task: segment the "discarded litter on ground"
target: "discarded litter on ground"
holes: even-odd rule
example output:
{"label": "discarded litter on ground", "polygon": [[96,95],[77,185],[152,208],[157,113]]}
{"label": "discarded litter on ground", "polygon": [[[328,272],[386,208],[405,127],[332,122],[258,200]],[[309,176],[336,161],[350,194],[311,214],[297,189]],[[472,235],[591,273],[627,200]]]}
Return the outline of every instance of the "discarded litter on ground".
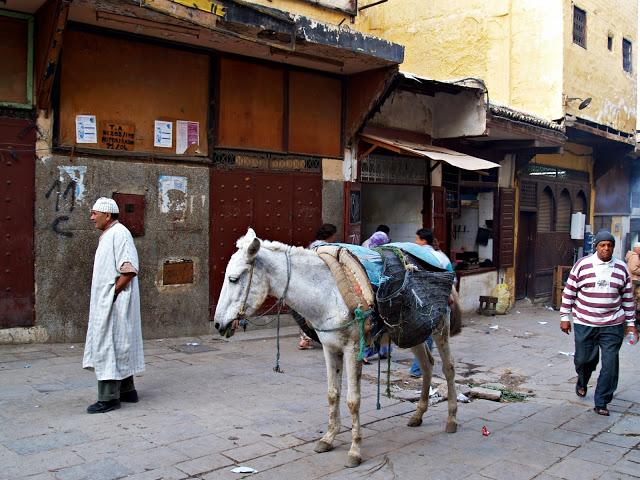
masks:
{"label": "discarded litter on ground", "polygon": [[490,434],[490,432],[485,425],[484,427],[483,425],[482,430],[482,435],[486,437],[488,437]]}
{"label": "discarded litter on ground", "polygon": [[462,393],[459,393],[457,396],[457,401],[461,403],[469,403],[470,401],[469,397],[468,397]]}
{"label": "discarded litter on ground", "polygon": [[538,323],[541,325],[545,325],[549,322],[543,321],[539,321]]}
{"label": "discarded litter on ground", "polygon": [[231,468],[231,472],[236,473],[249,473],[254,474],[259,472],[255,469],[251,467],[245,466],[239,466],[232,469]]}
{"label": "discarded litter on ground", "polygon": [[496,330],[500,327],[497,325],[493,325],[495,326],[491,326],[488,328]]}
{"label": "discarded litter on ground", "polygon": [[558,351],[558,353],[566,356],[574,356],[574,352],[570,352]]}

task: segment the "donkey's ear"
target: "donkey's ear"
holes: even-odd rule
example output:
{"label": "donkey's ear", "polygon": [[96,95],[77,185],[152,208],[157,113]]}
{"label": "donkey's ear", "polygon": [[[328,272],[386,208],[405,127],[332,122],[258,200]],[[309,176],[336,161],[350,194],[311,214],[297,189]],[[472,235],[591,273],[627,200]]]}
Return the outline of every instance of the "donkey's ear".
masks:
{"label": "donkey's ear", "polygon": [[260,248],[261,244],[259,239],[255,237],[247,249],[247,259],[249,263],[253,262]]}

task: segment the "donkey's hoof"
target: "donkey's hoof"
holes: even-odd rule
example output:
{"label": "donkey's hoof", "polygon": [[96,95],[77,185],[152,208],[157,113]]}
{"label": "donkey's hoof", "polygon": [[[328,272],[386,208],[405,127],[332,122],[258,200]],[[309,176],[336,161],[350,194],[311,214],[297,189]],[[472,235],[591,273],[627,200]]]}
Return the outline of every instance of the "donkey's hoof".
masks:
{"label": "donkey's hoof", "polygon": [[360,456],[352,455],[348,455],[346,460],[345,467],[349,468],[353,468],[358,466],[362,463],[362,459]]}
{"label": "donkey's hoof", "polygon": [[447,425],[445,431],[448,433],[456,433],[457,431],[457,423],[455,422],[450,422],[452,423],[447,423]]}
{"label": "donkey's hoof", "polygon": [[410,427],[417,427],[421,426],[423,421],[422,418],[419,418],[411,417],[407,425]]}
{"label": "donkey's hoof", "polygon": [[317,453],[323,453],[331,451],[333,449],[333,445],[326,442],[322,440],[319,440],[314,450]]}

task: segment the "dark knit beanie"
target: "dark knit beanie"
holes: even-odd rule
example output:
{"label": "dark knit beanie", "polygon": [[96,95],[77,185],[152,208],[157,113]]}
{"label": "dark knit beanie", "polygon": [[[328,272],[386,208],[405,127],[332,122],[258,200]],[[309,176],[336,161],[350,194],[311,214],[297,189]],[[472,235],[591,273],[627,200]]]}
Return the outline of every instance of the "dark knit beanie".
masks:
{"label": "dark knit beanie", "polygon": [[605,230],[602,230],[597,233],[595,237],[594,244],[596,246],[601,242],[606,241],[610,241],[615,247],[615,239],[609,231]]}

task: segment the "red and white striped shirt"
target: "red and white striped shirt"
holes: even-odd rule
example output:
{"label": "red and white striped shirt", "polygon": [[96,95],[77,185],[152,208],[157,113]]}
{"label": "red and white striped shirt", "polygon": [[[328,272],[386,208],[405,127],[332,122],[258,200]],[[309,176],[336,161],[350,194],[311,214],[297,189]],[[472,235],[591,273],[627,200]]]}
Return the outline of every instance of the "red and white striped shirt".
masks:
{"label": "red and white striped shirt", "polygon": [[561,310],[561,320],[568,320],[568,316],[572,314],[574,323],[596,327],[622,324],[626,320],[626,324],[634,324],[635,318],[635,308],[630,274],[625,263],[613,258],[607,262],[600,260],[595,253],[581,259],[573,267],[563,290]]}

